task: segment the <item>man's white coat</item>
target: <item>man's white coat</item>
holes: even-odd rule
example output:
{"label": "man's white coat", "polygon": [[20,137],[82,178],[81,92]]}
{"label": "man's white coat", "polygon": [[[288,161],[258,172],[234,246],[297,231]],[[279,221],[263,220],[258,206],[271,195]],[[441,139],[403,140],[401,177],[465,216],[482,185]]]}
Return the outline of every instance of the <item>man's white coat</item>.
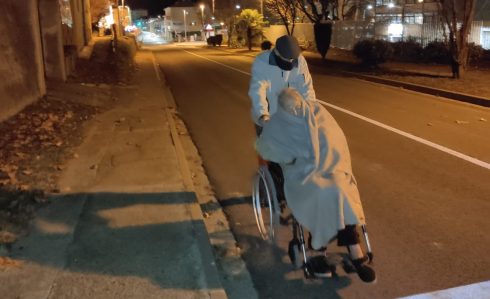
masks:
{"label": "man's white coat", "polygon": [[252,66],[252,75],[249,90],[249,95],[252,101],[252,117],[255,123],[260,125],[259,118],[263,115],[273,115],[277,110],[277,99],[280,92],[285,88],[291,87],[295,89],[307,100],[316,100],[315,93],[313,89],[312,80],[305,58],[301,55],[298,58],[297,66],[290,71],[281,70],[275,63],[275,58],[271,51],[265,51],[257,56]]}

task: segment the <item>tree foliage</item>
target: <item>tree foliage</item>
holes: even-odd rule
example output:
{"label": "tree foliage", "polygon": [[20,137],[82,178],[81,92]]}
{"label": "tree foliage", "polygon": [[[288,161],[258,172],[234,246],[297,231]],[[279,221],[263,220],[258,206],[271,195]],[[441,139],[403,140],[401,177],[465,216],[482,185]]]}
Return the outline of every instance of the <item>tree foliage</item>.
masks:
{"label": "tree foliage", "polygon": [[338,9],[339,5],[339,1],[343,3],[343,1],[337,0],[299,0],[295,2],[298,9],[304,13],[309,20],[313,23],[317,23],[324,22],[330,20],[339,20],[339,14]]}
{"label": "tree foliage", "polygon": [[237,17],[236,25],[237,33],[243,35],[241,36],[246,36],[246,40],[249,50],[253,49],[252,48],[252,42],[255,37],[262,36],[263,32],[262,31],[263,27],[266,23],[264,20],[263,15],[258,12],[257,10],[253,9],[243,9]]}
{"label": "tree foliage", "polygon": [[295,26],[299,11],[297,7],[297,0],[265,0],[265,7],[271,14],[273,16],[281,20],[285,27],[288,35],[293,35]]}
{"label": "tree foliage", "polygon": [[99,22],[100,18],[106,15],[108,11],[110,4],[111,4],[109,0],[90,0],[90,4],[91,22],[94,23]]}

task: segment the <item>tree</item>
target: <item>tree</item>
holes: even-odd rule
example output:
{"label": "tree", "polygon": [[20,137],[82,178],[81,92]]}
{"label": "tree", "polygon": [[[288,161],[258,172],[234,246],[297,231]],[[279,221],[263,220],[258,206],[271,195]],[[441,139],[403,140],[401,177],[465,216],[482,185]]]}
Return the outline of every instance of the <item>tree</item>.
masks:
{"label": "tree", "polygon": [[263,19],[263,15],[258,12],[257,10],[253,9],[243,9],[237,17],[236,27],[237,33],[246,35],[246,40],[249,50],[253,49],[252,48],[252,44],[253,38],[258,36],[262,36],[262,31],[263,27],[266,23]]}
{"label": "tree", "polygon": [[108,10],[110,5],[110,1],[108,0],[90,0],[91,23],[96,23],[104,16],[108,13]]}
{"label": "tree", "polygon": [[449,47],[451,66],[453,78],[459,78],[461,73],[465,71],[468,61],[468,53],[469,51],[468,38],[473,20],[475,11],[475,0],[438,0],[440,14],[446,28],[449,32]]}
{"label": "tree", "polygon": [[232,2],[231,1],[228,3],[223,5],[215,10],[215,15],[216,19],[221,21],[221,19],[225,25],[226,23],[227,31],[227,42],[229,47],[233,46],[232,45],[232,37],[236,26],[235,25],[236,18],[235,13],[236,15],[236,9]]}
{"label": "tree", "polygon": [[339,2],[336,0],[297,0],[296,3],[297,8],[303,12],[306,16],[314,25],[314,32],[316,47],[324,60],[330,45],[332,32],[332,20],[339,20],[338,7]]}
{"label": "tree", "polygon": [[278,18],[281,20],[285,27],[288,35],[293,35],[297,17],[298,17],[298,9],[296,5],[296,0],[265,0],[265,7],[273,16]]}

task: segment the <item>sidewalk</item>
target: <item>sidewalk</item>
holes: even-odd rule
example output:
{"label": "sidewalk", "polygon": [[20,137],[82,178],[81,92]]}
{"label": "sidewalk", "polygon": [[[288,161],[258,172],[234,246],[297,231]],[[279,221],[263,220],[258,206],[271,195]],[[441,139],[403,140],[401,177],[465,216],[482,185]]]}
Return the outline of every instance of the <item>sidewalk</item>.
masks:
{"label": "sidewalk", "polygon": [[[136,54],[137,71],[132,85],[114,87],[117,97],[117,105],[89,121],[83,143],[76,150],[76,156],[67,163],[59,182],[61,194],[50,198],[51,204],[39,211],[33,224],[31,233],[14,244],[9,256],[12,260],[10,267],[0,267],[0,298],[227,298],[222,281],[223,272],[234,273],[226,283],[229,290],[232,279],[243,286],[231,298],[252,298],[256,295],[245,267],[235,260],[231,266],[218,263],[213,252],[213,246],[228,246],[235,241],[226,227],[224,215],[210,216],[205,223],[189,167],[169,105],[169,91],[165,89],[153,62],[151,51]],[[219,217],[220,227],[210,227],[210,220],[217,222]]]}

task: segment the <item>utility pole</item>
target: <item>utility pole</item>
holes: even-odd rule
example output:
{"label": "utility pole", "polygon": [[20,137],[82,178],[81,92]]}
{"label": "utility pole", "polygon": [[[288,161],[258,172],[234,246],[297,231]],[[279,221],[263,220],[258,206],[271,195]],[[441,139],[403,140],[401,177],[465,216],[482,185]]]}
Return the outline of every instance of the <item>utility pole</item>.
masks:
{"label": "utility pole", "polygon": [[201,38],[204,42],[204,29],[205,31],[204,24],[204,6],[205,8],[204,4],[202,4],[200,5],[201,13],[202,26],[201,33]]}
{"label": "utility pole", "polygon": [[187,12],[184,8],[183,12],[184,16],[184,36],[186,42],[187,40],[187,31],[186,16]]}

